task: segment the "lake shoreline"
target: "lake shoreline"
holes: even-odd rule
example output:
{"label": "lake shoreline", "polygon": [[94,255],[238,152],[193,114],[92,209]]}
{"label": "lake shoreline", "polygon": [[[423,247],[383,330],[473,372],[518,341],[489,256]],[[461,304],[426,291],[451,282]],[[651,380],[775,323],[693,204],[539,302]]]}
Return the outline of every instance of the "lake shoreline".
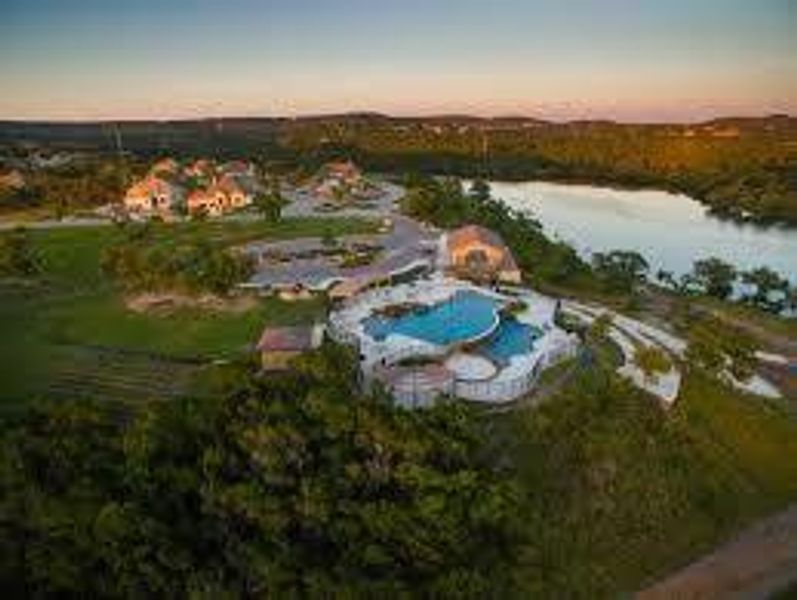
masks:
{"label": "lake shoreline", "polygon": [[795,284],[797,280],[797,265],[793,264],[793,257],[797,255],[797,228],[778,226],[763,227],[757,224],[716,218],[697,200],[688,195],[660,189],[630,189],[546,180],[504,181],[489,181],[494,197],[503,200],[511,207],[539,220],[548,233],[571,244],[583,255],[618,249],[637,250],[650,262],[652,273],[659,267],[679,275],[688,272],[695,260],[716,256],[742,270],[765,266],[773,268]]}
{"label": "lake shoreline", "polygon": [[[624,192],[638,192],[642,191],[663,192],[679,196],[684,196],[701,204],[705,209],[706,215],[722,222],[740,225],[752,226],[763,229],[780,229],[797,231],[797,220],[767,218],[753,214],[743,215],[721,209],[715,205],[708,202],[697,192],[673,185],[669,186],[660,182],[642,183],[635,183],[610,179],[572,176],[559,177],[532,178],[489,178],[490,183],[504,183],[508,184],[531,183],[546,183],[579,187],[592,187]],[[465,181],[473,181],[474,178],[466,177]]]}

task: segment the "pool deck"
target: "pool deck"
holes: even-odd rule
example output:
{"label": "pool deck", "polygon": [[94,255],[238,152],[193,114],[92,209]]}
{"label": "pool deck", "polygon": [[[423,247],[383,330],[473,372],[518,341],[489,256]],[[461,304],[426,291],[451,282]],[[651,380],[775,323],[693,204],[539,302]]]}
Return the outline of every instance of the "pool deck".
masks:
{"label": "pool deck", "polygon": [[[507,364],[490,377],[480,378],[479,373],[467,374],[460,379],[449,371],[451,379],[455,379],[453,390],[457,396],[472,400],[491,403],[499,403],[511,401],[528,392],[540,370],[561,358],[574,352],[578,342],[574,337],[557,328],[553,322],[557,304],[555,300],[524,288],[504,288],[499,292],[436,273],[428,278],[389,288],[371,290],[360,295],[330,317],[333,331],[343,331],[357,340],[362,357],[362,368],[366,379],[373,378],[375,372],[383,373],[386,367],[412,356],[444,357],[462,343],[442,345],[392,332],[382,340],[376,341],[366,333],[363,322],[376,311],[387,306],[408,303],[431,305],[446,301],[459,291],[470,291],[493,298],[505,304],[513,300],[523,301],[525,309],[513,315],[518,321],[538,328],[543,333],[535,342],[533,350],[526,354],[512,356]],[[485,331],[476,337],[483,339],[489,332]],[[419,385],[416,377],[412,383]],[[402,390],[404,397],[408,391]]]}

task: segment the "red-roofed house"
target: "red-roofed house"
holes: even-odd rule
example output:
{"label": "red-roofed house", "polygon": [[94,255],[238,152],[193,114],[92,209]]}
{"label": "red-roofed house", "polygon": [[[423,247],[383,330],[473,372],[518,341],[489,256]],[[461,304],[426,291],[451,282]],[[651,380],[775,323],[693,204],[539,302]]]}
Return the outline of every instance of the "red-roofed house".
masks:
{"label": "red-roofed house", "polygon": [[196,214],[202,211],[208,216],[215,217],[236,209],[244,207],[252,203],[253,197],[234,177],[225,176],[217,183],[207,188],[194,191],[188,198],[187,205],[189,214]]}
{"label": "red-roofed house", "polygon": [[319,347],[323,340],[324,326],[316,324],[309,326],[298,326],[266,327],[263,331],[256,347],[261,355],[261,362],[263,370],[270,371],[287,369],[291,360],[300,354]]}
{"label": "red-roofed house", "polygon": [[244,207],[251,204],[253,200],[253,196],[251,192],[247,190],[239,179],[230,175],[225,175],[219,181],[216,187],[218,193],[219,191],[227,196],[227,201],[230,209],[235,209]]}
{"label": "red-roofed house", "polygon": [[156,215],[165,216],[172,214],[176,205],[182,202],[185,196],[183,188],[160,177],[150,175],[132,185],[127,191],[124,200],[125,207],[130,214],[142,216],[152,216]]}
{"label": "red-roofed house", "polygon": [[192,192],[188,197],[186,202],[188,213],[191,215],[203,214],[210,217],[222,215],[225,211],[225,196],[211,193],[207,190],[203,189],[199,189]]}
{"label": "red-roofed house", "polygon": [[225,162],[219,169],[222,173],[234,175],[242,175],[254,177],[255,173],[254,166],[248,162],[240,160]]}
{"label": "red-roofed house", "polygon": [[211,179],[215,170],[212,162],[207,159],[198,159],[192,163],[192,164],[185,168],[185,174],[189,177],[200,179]]}
{"label": "red-roofed house", "polygon": [[361,171],[353,162],[349,161],[330,162],[322,168],[318,176],[318,182],[313,189],[316,194],[330,197],[334,197],[338,192],[353,191],[359,191],[364,185],[364,179]]}
{"label": "red-roofed house", "polygon": [[160,160],[153,164],[150,170],[150,173],[155,176],[160,175],[177,175],[180,168],[179,164],[175,159],[167,157]]}

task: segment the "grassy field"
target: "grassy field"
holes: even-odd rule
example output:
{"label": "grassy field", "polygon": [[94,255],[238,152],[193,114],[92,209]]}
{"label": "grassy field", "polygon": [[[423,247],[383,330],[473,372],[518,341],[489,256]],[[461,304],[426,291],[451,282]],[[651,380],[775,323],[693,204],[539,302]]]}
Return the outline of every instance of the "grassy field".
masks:
{"label": "grassy field", "polygon": [[532,597],[617,597],[633,591],[702,555],[754,519],[774,511],[797,499],[797,411],[790,404],[743,395],[704,377],[690,374],[677,404],[666,412],[650,397],[599,368],[586,373],[534,410],[521,410],[496,417],[495,447],[502,464],[514,464],[519,485],[524,491],[528,542],[517,574]]}
{"label": "grassy field", "polygon": [[[167,368],[169,358],[200,358],[206,360],[232,357],[250,348],[263,325],[305,322],[322,317],[323,307],[320,301],[288,303],[275,299],[259,300],[254,308],[239,313],[192,309],[184,309],[165,315],[135,313],[127,309],[121,297],[99,269],[102,250],[121,239],[122,233],[114,226],[41,230],[30,232],[45,264],[45,274],[34,281],[2,281],[0,288],[0,397],[5,403],[23,401],[32,395],[53,392],[54,382],[69,381],[68,390],[78,391],[82,373],[87,395],[102,386],[96,376],[101,368],[90,369],[92,362],[86,358],[87,348],[99,346],[133,352],[146,352],[166,355]],[[290,219],[274,225],[260,221],[163,224],[154,227],[155,243],[169,243],[206,237],[231,245],[254,239],[283,239],[306,236],[339,235],[372,231],[375,226],[370,222],[347,219]],[[147,370],[135,355],[114,359],[130,365],[131,378],[146,393]],[[110,372],[108,353],[102,355],[106,371]]]}

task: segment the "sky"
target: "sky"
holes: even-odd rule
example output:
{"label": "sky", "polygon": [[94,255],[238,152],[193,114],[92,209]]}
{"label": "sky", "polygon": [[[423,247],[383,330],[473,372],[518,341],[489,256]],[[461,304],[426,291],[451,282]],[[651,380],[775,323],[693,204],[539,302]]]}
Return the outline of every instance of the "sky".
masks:
{"label": "sky", "polygon": [[0,119],[92,120],[197,118],[215,116],[285,116],[367,110],[402,115],[465,113],[489,116],[524,115],[553,119],[608,118],[626,121],[692,121],[725,115],[797,114],[797,0],[0,0]]}

